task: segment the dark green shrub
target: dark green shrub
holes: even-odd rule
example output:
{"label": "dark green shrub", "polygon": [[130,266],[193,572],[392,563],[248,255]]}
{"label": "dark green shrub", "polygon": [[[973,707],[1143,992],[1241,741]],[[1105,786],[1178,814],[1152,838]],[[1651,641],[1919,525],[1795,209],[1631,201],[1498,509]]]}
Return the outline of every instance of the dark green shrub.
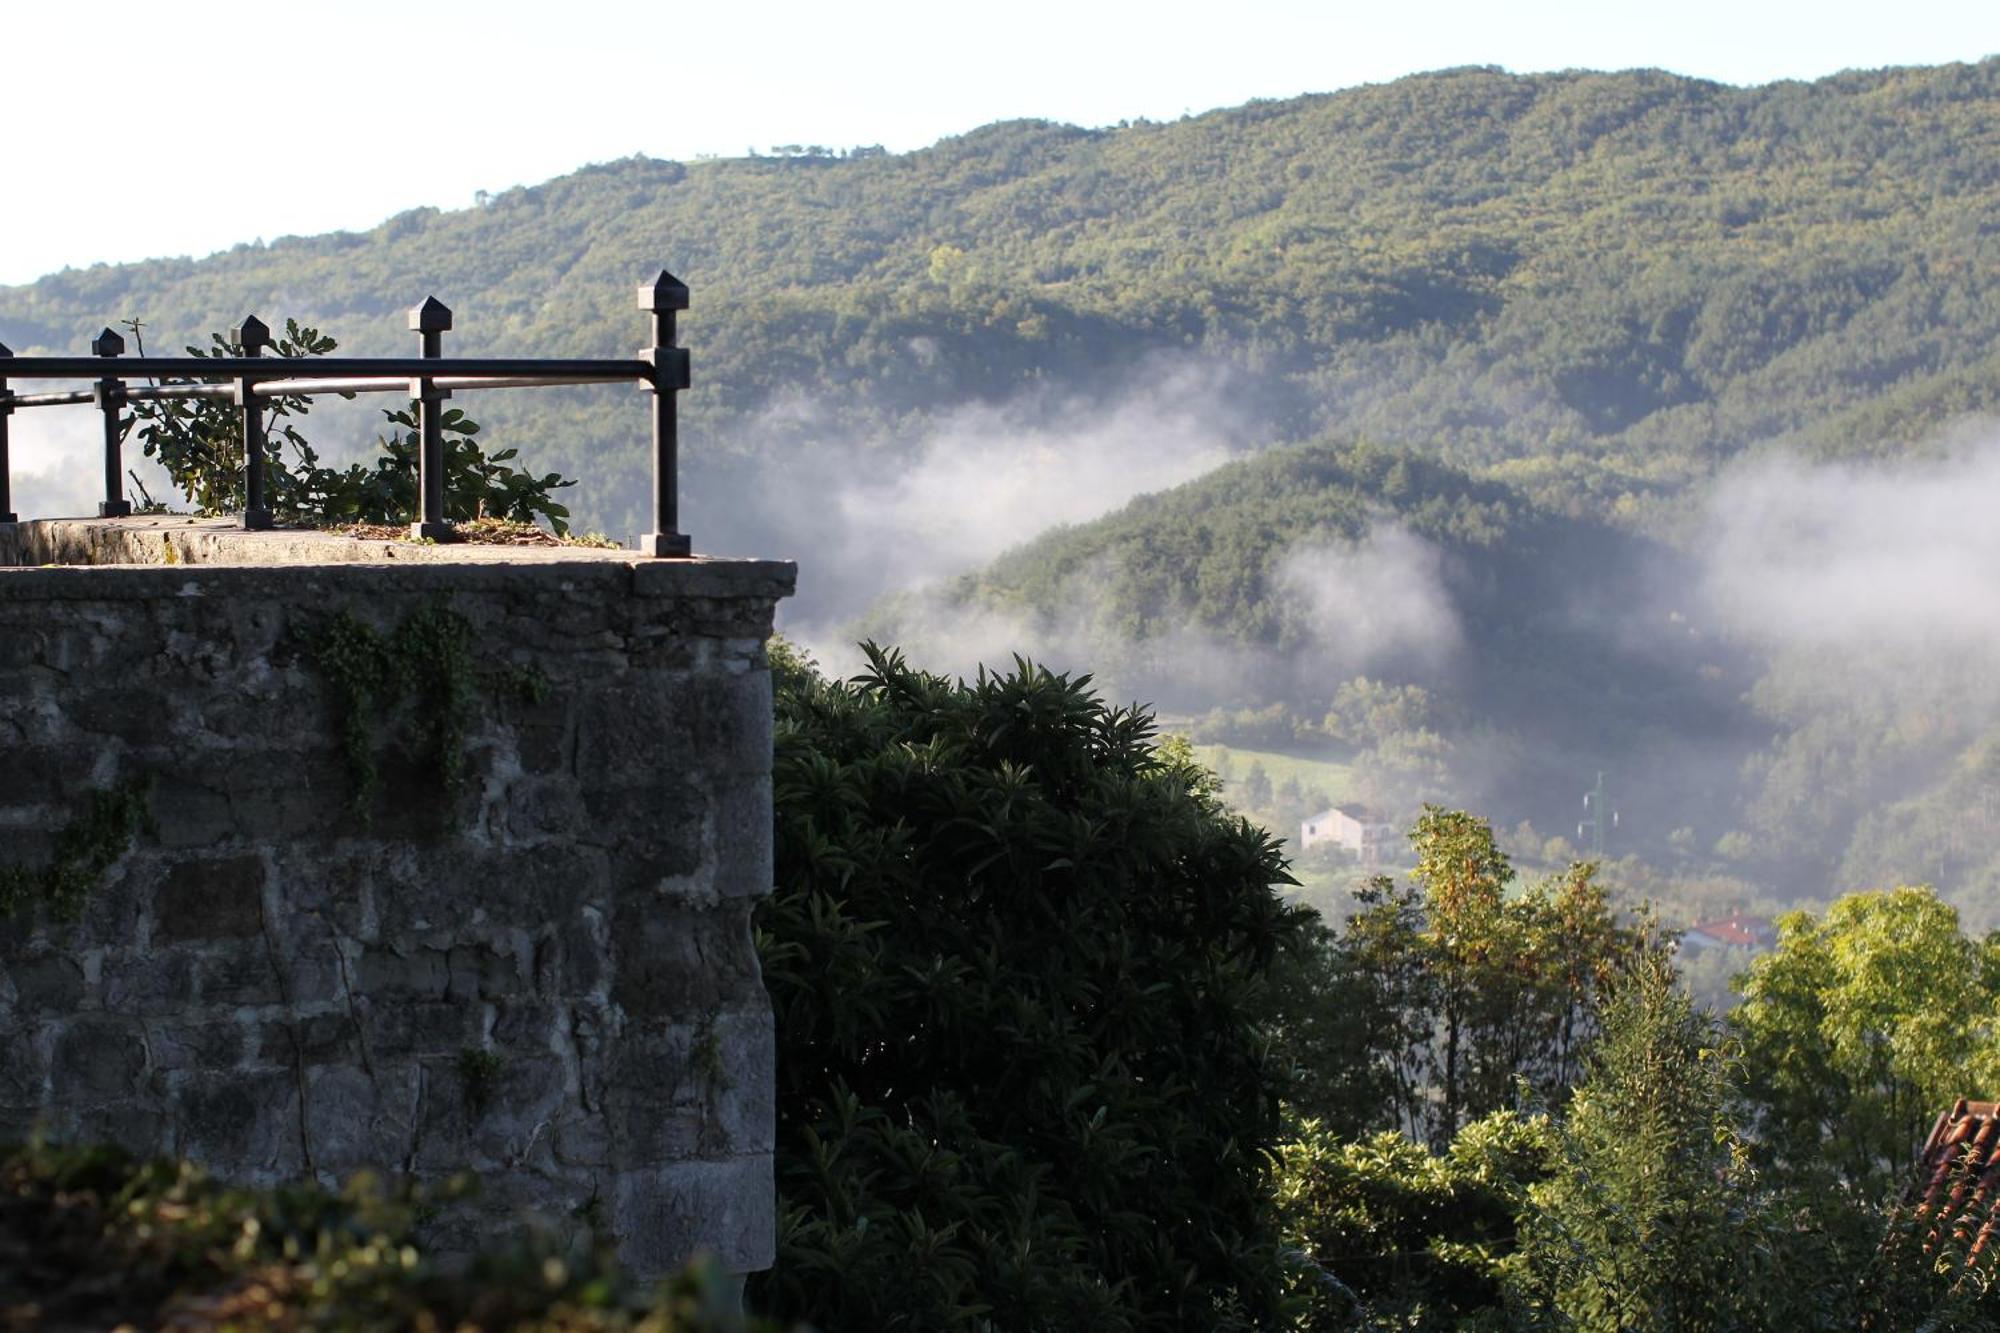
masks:
{"label": "dark green shrub", "polygon": [[760,940],[779,1030],[778,1168],[782,1216],[778,1266],[752,1290],[757,1307],[843,1333],[900,1329],[1243,1329],[1277,1320],[1282,1282],[1266,1157],[1279,1135],[1277,1064],[1266,1041],[1264,973],[1306,922],[1276,891],[1287,880],[1274,840],[1216,805],[1205,776],[1156,748],[1149,714],[1105,706],[1088,684],[1017,660],[1014,671],[956,683],[910,670],[899,656],[868,647],[868,671],[847,684],[824,682],[788,653],[777,656],[777,890],[762,914]]}

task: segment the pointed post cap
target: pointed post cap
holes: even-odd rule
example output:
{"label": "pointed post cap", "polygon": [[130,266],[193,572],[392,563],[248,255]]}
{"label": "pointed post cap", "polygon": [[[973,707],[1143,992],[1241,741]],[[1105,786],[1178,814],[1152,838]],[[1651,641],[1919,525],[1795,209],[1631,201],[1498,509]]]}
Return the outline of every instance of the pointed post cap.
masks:
{"label": "pointed post cap", "polygon": [[663,269],[652,283],[640,285],[637,290],[638,309],[653,312],[686,310],[689,305],[689,288],[669,272]]}
{"label": "pointed post cap", "polygon": [[229,332],[230,341],[243,349],[248,354],[253,355],[271,343],[271,335],[269,327],[255,315],[250,315]]}
{"label": "pointed post cap", "polygon": [[0,358],[10,358],[14,355],[11,350],[4,343],[0,343]]}
{"label": "pointed post cap", "polygon": [[90,343],[92,354],[101,357],[116,357],[122,355],[125,349],[125,341],[121,335],[107,327],[100,332]]}
{"label": "pointed post cap", "polygon": [[453,327],[453,312],[433,295],[427,297],[424,302],[409,312],[408,329],[425,333],[448,331]]}

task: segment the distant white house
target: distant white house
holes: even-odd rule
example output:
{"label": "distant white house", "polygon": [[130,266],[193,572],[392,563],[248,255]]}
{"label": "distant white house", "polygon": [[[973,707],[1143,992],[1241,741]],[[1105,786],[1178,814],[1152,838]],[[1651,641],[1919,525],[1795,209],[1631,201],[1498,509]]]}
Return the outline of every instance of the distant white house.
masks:
{"label": "distant white house", "polygon": [[1378,812],[1359,804],[1343,804],[1308,817],[1301,825],[1299,842],[1303,850],[1324,844],[1332,844],[1353,853],[1364,867],[1379,864],[1397,829]]}

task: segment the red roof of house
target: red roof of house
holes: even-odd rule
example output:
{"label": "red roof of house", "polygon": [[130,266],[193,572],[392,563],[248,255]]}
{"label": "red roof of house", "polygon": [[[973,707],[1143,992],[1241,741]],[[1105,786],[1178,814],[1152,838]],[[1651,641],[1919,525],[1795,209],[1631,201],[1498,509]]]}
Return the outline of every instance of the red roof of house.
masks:
{"label": "red roof of house", "polygon": [[1720,943],[1741,947],[1757,947],[1771,944],[1776,939],[1773,921],[1764,917],[1735,913],[1730,916],[1690,926],[1688,933],[1699,933]]}

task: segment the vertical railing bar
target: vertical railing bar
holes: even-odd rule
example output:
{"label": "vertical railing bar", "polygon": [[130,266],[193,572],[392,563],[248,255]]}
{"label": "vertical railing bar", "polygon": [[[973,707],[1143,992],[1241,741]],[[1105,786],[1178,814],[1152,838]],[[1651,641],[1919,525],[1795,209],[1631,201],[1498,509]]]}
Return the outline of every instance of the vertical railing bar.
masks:
{"label": "vertical railing bar", "polygon": [[[267,499],[266,468],[268,445],[261,402],[255,394],[255,382],[249,375],[235,379],[235,401],[240,409],[245,473],[245,494],[241,525],[247,530],[270,529],[273,525],[273,517]],[[270,341],[270,329],[252,314],[230,333],[230,340],[245,358],[260,358]]]}
{"label": "vertical railing bar", "polygon": [[[108,374],[95,385],[95,400],[103,416],[105,498],[99,505],[100,518],[119,518],[131,516],[131,504],[123,495],[122,438],[120,411],[125,404],[124,381]],[[121,356],[125,349],[124,339],[112,329],[104,328],[90,344],[93,355],[107,359]]]}
{"label": "vertical railing bar", "polygon": [[[18,517],[12,509],[9,423],[13,410],[13,399],[5,373],[0,373],[0,523],[15,523]],[[4,343],[0,343],[0,363],[13,357],[13,353]],[[0,364],[0,371],[4,372],[4,364]]]}
{"label": "vertical railing bar", "polygon": [[678,528],[678,442],[677,393],[690,385],[688,354],[676,345],[675,312],[689,308],[689,289],[664,268],[653,282],[637,288],[638,307],[652,314],[653,346],[640,355],[655,368],[652,385],[653,529],[637,538],[637,550],[655,557],[685,557],[691,553],[691,539]]}
{"label": "vertical railing bar", "polygon": [[[444,456],[440,404],[450,395],[426,376],[412,381],[413,395],[418,399],[419,425],[419,482],[420,516],[411,526],[412,536],[421,539],[446,540],[453,530],[445,515],[444,492]],[[420,334],[422,358],[441,358],[441,334],[452,329],[453,313],[433,295],[409,312],[408,327]]]}

